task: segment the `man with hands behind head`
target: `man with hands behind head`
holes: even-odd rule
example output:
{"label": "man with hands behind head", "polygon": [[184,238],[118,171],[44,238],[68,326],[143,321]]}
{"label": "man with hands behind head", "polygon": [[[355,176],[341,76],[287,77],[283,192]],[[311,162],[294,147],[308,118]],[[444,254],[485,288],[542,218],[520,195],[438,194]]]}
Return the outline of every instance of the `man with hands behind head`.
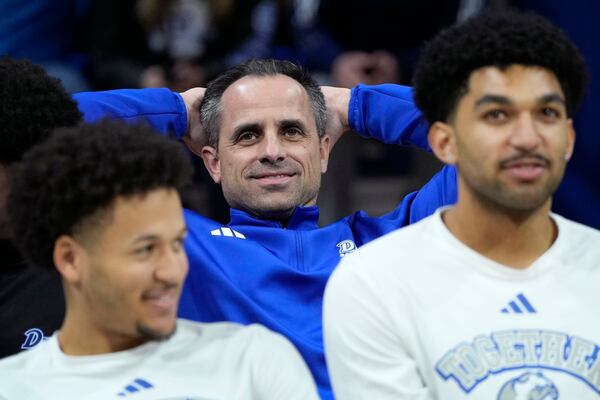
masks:
{"label": "man with hands behind head", "polygon": [[367,242],[428,215],[440,206],[454,201],[456,184],[453,168],[446,168],[420,191],[407,195],[393,211],[381,217],[371,217],[362,210],[321,228],[318,223],[319,210],[316,204],[321,182],[321,174],[326,171],[331,146],[349,126],[364,135],[395,144],[414,142],[423,144],[427,127],[414,107],[410,88],[393,85],[375,87],[359,86],[352,90],[319,87],[305,71],[288,62],[269,60],[253,60],[230,69],[209,84],[200,106],[200,120],[203,132],[193,130],[187,144],[202,160],[215,182],[221,185],[226,200],[231,207],[229,224],[223,225],[186,210],[186,219],[189,230],[186,247],[190,260],[190,271],[182,296],[180,316],[201,321],[229,320],[244,323],[260,323],[288,337],[304,357],[316,380],[322,398],[332,398],[324,357],[322,338],[322,297],[326,282],[340,260]]}

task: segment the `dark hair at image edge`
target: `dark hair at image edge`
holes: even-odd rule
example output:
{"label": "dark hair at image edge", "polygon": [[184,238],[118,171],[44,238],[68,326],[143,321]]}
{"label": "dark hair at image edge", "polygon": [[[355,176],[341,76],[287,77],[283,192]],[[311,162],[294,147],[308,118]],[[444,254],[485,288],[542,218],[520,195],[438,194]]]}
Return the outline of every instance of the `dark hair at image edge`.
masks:
{"label": "dark hair at image edge", "polygon": [[476,69],[487,66],[507,67],[512,64],[519,64],[546,68],[555,74],[565,95],[568,116],[572,116],[584,96],[588,77],[584,59],[576,47],[561,30],[542,17],[536,15],[508,11],[494,14],[485,14],[449,28],[443,31],[425,46],[414,75],[415,101],[429,122],[446,121],[454,111],[459,99],[466,91],[470,74]]}
{"label": "dark hair at image edge", "polygon": [[24,255],[32,264],[45,267],[53,267],[53,250],[56,239],[63,234],[74,235],[81,226],[98,212],[109,208],[117,197],[139,195],[161,188],[179,189],[189,181],[192,173],[191,162],[180,143],[158,135],[148,126],[127,124],[120,122],[102,121],[97,124],[57,130],[49,140],[34,148],[24,156],[23,162],[18,165],[8,203],[10,219],[9,225],[13,240]]}
{"label": "dark hair at image edge", "polygon": [[55,128],[75,126],[82,120],[82,116],[78,109],[77,104],[65,90],[58,79],[51,77],[40,67],[27,60],[17,60],[6,56],[0,59],[0,125],[2,129],[0,136],[0,163],[8,165],[20,160],[25,152],[34,145],[46,139]]}
{"label": "dark hair at image edge", "polygon": [[200,106],[200,118],[207,135],[209,145],[216,148],[218,143],[218,137],[222,107],[221,100],[226,89],[241,78],[248,76],[266,77],[278,75],[282,75],[292,78],[304,88],[308,95],[315,119],[318,136],[323,136],[325,132],[327,110],[325,100],[318,84],[307,71],[289,61],[269,59],[252,59],[229,69],[208,84],[206,91]]}

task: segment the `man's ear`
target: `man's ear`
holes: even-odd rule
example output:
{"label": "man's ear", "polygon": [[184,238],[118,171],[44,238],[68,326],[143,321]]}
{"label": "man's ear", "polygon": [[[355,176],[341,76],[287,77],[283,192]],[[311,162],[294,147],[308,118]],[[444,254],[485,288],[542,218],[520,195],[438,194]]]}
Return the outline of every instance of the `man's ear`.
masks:
{"label": "man's ear", "polygon": [[64,280],[72,284],[77,284],[81,281],[83,265],[88,262],[88,255],[86,249],[72,237],[68,235],[61,235],[55,242],[53,255],[54,265]]}
{"label": "man's ear", "polygon": [[208,146],[204,146],[201,150],[200,155],[204,163],[205,167],[211,176],[215,183],[220,184],[221,182],[220,160],[218,155],[218,151],[214,147]]}
{"label": "man's ear", "polygon": [[328,165],[328,161],[330,153],[331,147],[331,139],[327,133],[320,139],[320,153],[321,173],[323,174],[327,171]]}
{"label": "man's ear", "polygon": [[454,128],[446,123],[437,121],[430,128],[428,135],[429,144],[433,152],[438,159],[446,164],[453,165],[457,163],[458,157],[456,145],[456,141]]}

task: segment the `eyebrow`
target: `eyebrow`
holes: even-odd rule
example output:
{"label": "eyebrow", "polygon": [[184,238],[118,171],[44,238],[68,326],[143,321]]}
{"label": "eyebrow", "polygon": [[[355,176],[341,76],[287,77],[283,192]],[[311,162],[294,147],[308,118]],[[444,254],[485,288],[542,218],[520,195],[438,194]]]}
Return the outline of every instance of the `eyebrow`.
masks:
{"label": "eyebrow", "polygon": [[238,137],[243,133],[247,131],[249,131],[258,132],[262,130],[262,125],[257,123],[247,123],[238,126],[234,129],[232,134],[230,138],[234,140]]}
{"label": "eyebrow", "polygon": [[[234,140],[246,131],[261,132],[263,128],[263,125],[259,123],[247,123],[238,126],[234,129],[230,139]],[[307,128],[303,121],[299,119],[285,119],[278,122],[278,128],[283,129],[291,127],[297,127],[306,132]]]}
{"label": "eyebrow", "polygon": [[[507,97],[502,95],[497,95],[489,94],[482,97],[475,102],[474,109],[488,104],[493,104],[510,105],[514,103]],[[564,99],[560,94],[556,93],[551,93],[544,95],[537,98],[537,102],[542,104],[546,104],[554,102],[557,102],[563,105],[566,105],[566,101]]]}
{"label": "eyebrow", "polygon": [[512,104],[512,102],[508,97],[499,95],[493,95],[489,94],[482,97],[475,102],[474,108],[476,108],[489,104],[499,104],[508,105]]}
{"label": "eyebrow", "polygon": [[[160,238],[160,235],[154,234],[147,234],[138,237],[133,240],[132,243],[134,245],[140,243],[156,240]],[[182,228],[177,236],[183,236],[187,235],[188,231],[187,227]]]}
{"label": "eyebrow", "polygon": [[302,131],[306,132],[307,128],[303,121],[299,119],[287,119],[280,121],[278,124],[279,129],[293,127],[297,127],[301,129]]}
{"label": "eyebrow", "polygon": [[566,106],[566,102],[563,96],[562,96],[557,93],[551,93],[540,97],[539,102],[544,104],[548,103],[557,102],[563,105],[564,106]]}

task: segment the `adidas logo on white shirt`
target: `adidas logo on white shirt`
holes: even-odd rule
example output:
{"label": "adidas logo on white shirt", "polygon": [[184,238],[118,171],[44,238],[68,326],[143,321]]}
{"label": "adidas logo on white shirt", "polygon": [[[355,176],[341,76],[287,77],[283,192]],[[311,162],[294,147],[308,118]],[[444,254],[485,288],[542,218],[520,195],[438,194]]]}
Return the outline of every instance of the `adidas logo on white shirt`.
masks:
{"label": "adidas logo on white shirt", "polygon": [[510,313],[522,314],[525,313],[537,313],[536,309],[532,305],[525,296],[524,294],[520,293],[512,300],[508,304],[508,306],[501,309],[501,313],[509,314]]}
{"label": "adidas logo on white shirt", "polygon": [[143,390],[148,390],[154,387],[151,383],[145,380],[140,378],[136,378],[133,382],[125,386],[124,390],[118,393],[118,397],[124,397],[130,394],[137,393]]}
{"label": "adidas logo on white shirt", "polygon": [[216,229],[211,231],[211,235],[216,236],[235,237],[241,239],[246,239],[246,238],[243,234],[232,229],[227,227],[221,227],[223,228]]}

